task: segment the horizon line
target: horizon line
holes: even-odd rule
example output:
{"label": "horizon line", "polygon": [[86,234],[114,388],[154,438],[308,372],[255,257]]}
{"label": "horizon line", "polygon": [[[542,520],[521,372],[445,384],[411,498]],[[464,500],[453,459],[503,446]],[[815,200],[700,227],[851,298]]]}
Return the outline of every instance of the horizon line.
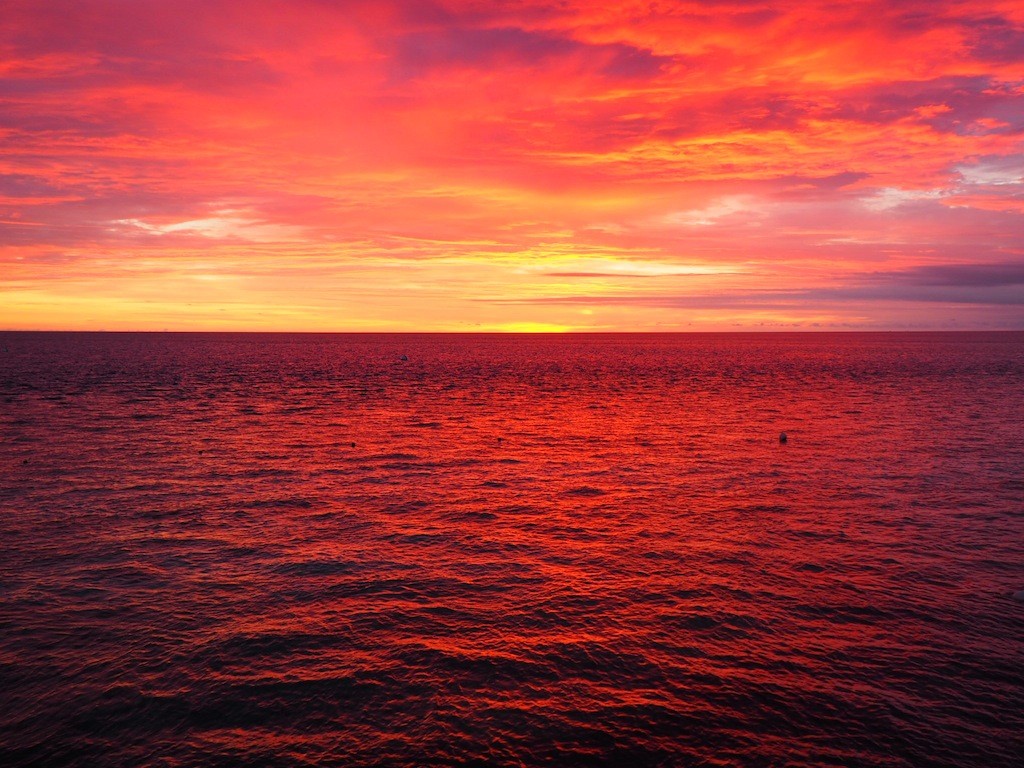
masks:
{"label": "horizon line", "polygon": [[0,329],[0,334],[30,333],[35,334],[49,333],[58,334],[212,334],[291,335],[411,335],[522,336],[610,335],[759,334],[817,334],[964,333],[1024,333],[1024,328],[897,328],[877,329],[835,328],[831,329],[813,328],[786,328],[782,329],[690,330],[567,330],[563,331],[453,330],[245,330],[123,329]]}

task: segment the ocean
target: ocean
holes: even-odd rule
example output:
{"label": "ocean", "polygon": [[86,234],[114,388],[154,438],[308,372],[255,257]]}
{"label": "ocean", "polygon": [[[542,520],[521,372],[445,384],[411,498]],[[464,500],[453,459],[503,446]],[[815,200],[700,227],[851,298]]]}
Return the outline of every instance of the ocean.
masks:
{"label": "ocean", "polygon": [[1013,595],[1024,588],[1024,333],[588,334],[547,335],[10,333],[0,334],[0,764],[7,766],[981,766],[1024,765],[1024,603]]}

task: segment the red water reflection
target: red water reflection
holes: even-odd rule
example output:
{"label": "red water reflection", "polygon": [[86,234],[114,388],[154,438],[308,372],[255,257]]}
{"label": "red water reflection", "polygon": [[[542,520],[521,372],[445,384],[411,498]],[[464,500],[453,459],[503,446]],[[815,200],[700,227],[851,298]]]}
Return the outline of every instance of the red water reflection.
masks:
{"label": "red water reflection", "polygon": [[961,765],[1011,765],[1019,734],[1022,616],[1007,595],[1019,585],[1024,399],[1007,397],[1024,379],[1024,338],[1007,336],[643,337],[479,337],[11,336],[3,377],[10,402],[4,412],[3,555],[5,755],[8,764],[243,763],[665,765],[687,764],[940,765],[953,753]]}

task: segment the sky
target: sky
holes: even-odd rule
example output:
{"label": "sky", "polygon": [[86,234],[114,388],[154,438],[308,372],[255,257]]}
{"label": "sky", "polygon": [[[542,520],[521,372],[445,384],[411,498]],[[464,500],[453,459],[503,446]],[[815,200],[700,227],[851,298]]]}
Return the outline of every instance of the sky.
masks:
{"label": "sky", "polygon": [[461,331],[616,331],[1024,329],[1024,0],[670,1],[287,0],[4,0],[0,21],[0,328],[98,330]]}

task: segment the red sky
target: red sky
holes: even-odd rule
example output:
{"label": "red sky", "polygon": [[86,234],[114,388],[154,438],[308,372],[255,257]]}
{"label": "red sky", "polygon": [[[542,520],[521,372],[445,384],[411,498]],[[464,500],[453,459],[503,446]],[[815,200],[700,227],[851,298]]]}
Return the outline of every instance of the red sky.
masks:
{"label": "red sky", "polygon": [[0,17],[0,328],[242,330],[677,330],[885,328],[1024,328],[1024,0],[622,2],[382,2],[310,0],[5,0]]}

